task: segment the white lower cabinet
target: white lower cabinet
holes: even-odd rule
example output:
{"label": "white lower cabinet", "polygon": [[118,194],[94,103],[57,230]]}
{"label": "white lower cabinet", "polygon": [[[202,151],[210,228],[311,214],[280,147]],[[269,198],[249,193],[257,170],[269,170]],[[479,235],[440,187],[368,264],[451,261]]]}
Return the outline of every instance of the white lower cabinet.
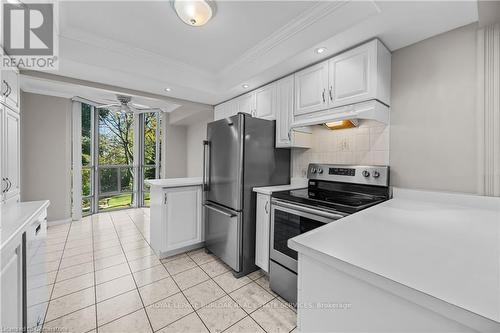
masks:
{"label": "white lower cabinet", "polygon": [[0,275],[1,285],[0,293],[1,303],[1,315],[0,319],[2,329],[15,331],[19,329],[23,326],[22,321],[22,317],[23,305],[22,301],[23,297],[22,252],[22,236],[20,235],[15,239],[11,240],[6,248],[2,249],[1,258],[1,271]]}
{"label": "white lower cabinet", "polygon": [[256,243],[255,264],[267,273],[269,270],[269,250],[270,230],[271,214],[270,216],[271,208],[271,196],[265,194],[257,193],[256,208]]}
{"label": "white lower cabinet", "polygon": [[161,256],[167,256],[193,248],[198,247],[204,240],[204,234],[202,214],[202,190],[201,186],[187,186],[185,187],[163,188],[152,188],[151,199],[151,244],[154,250]]}

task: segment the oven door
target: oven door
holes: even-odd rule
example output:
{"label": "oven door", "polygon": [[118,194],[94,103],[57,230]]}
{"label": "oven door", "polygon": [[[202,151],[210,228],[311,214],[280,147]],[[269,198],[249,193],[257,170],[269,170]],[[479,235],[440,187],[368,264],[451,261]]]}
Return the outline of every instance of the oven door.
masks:
{"label": "oven door", "polygon": [[276,199],[272,199],[271,214],[270,259],[282,265],[297,274],[297,259],[298,255],[296,251],[289,248],[287,244],[289,239],[344,217],[346,215],[327,212],[286,202]]}

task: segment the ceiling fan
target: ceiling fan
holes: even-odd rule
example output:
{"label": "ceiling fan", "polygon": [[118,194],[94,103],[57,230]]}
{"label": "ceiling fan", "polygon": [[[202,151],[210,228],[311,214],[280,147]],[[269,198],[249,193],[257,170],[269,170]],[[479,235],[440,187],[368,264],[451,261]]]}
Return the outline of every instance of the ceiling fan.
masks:
{"label": "ceiling fan", "polygon": [[104,109],[108,109],[114,112],[121,113],[131,114],[138,113],[151,112],[160,111],[164,111],[163,109],[156,107],[150,107],[136,103],[132,103],[132,97],[123,95],[117,95],[117,102],[109,104],[104,105],[100,105],[98,108]]}

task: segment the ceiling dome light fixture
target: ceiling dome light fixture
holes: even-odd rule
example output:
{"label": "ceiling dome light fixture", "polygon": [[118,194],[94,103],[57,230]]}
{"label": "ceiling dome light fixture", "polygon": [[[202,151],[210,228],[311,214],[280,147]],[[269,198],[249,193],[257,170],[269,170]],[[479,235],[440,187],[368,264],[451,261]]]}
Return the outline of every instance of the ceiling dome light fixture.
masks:
{"label": "ceiling dome light fixture", "polygon": [[206,24],[215,14],[216,7],[214,1],[210,0],[172,0],[171,3],[174,10],[178,16],[182,21],[188,25],[193,26],[202,26]]}
{"label": "ceiling dome light fixture", "polygon": [[164,89],[166,92],[170,92],[172,89],[168,87]]}
{"label": "ceiling dome light fixture", "polygon": [[318,54],[320,54],[326,51],[326,47],[320,47],[316,49],[315,48],[315,52]]}
{"label": "ceiling dome light fixture", "polygon": [[249,86],[248,84],[244,84],[243,83],[242,88],[246,89],[250,87]]}

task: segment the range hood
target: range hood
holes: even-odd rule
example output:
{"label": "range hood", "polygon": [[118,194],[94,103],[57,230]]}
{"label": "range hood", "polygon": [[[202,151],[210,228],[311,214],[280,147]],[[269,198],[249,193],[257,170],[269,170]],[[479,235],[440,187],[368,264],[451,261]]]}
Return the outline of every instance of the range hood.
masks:
{"label": "range hood", "polygon": [[369,101],[363,102],[316,112],[295,117],[291,126],[294,128],[299,127],[329,123],[345,120],[374,120],[385,124],[389,124],[389,107],[382,103],[376,100],[371,100]]}

